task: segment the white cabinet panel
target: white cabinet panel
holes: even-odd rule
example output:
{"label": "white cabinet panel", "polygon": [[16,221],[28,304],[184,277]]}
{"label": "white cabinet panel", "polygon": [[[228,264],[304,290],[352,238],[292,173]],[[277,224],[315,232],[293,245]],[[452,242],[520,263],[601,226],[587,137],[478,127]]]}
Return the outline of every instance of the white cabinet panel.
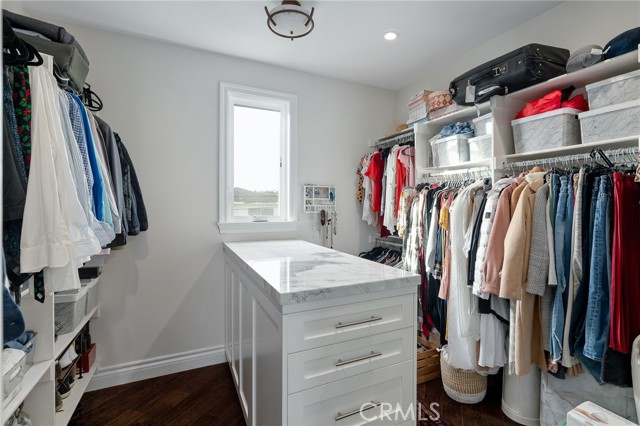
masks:
{"label": "white cabinet panel", "polygon": [[230,275],[231,283],[232,304],[228,309],[231,316],[231,334],[232,338],[231,347],[231,362],[232,375],[238,389],[240,385],[240,368],[239,364],[240,348],[240,287],[236,273],[232,270],[231,277]]}
{"label": "white cabinet panel", "polygon": [[253,391],[253,338],[254,340],[253,328],[254,302],[246,283],[239,281],[240,296],[240,379],[239,394],[242,407],[249,425],[252,425]]}
{"label": "white cabinet panel", "polygon": [[[233,289],[231,277],[233,273],[229,264],[225,261],[225,286],[224,290],[225,298],[225,309],[230,310],[234,310],[233,296],[232,298]],[[232,365],[232,322],[233,314],[226,313],[224,321],[225,327],[225,352],[228,362]]]}
{"label": "white cabinet panel", "polygon": [[290,394],[386,366],[399,363],[414,358],[414,327],[402,329],[354,340],[295,353],[290,355],[288,361],[288,390]]}
{"label": "white cabinet panel", "polygon": [[282,425],[282,412],[281,408],[282,397],[280,388],[273,386],[282,382],[282,351],[280,338],[282,331],[278,319],[271,316],[267,310],[254,299],[255,303],[254,308],[255,317],[254,364],[255,368],[254,373],[255,381],[253,385],[255,402],[254,401],[253,425]]}
{"label": "white cabinet panel", "polygon": [[288,425],[293,426],[321,426],[332,425],[343,426],[368,425],[397,425],[405,421],[402,415],[410,410],[415,398],[415,390],[413,386],[413,376],[415,372],[415,362],[407,361],[402,363],[381,368],[371,373],[362,374],[290,395],[288,399]]}
{"label": "white cabinet panel", "polygon": [[405,295],[366,302],[314,310],[287,315],[285,319],[289,325],[289,352],[295,352],[364,337],[392,330],[414,326],[416,311],[416,303],[413,295]]}

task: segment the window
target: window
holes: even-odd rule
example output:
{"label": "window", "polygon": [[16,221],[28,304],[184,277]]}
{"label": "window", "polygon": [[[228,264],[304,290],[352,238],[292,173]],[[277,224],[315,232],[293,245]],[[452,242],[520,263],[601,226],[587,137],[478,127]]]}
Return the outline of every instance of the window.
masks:
{"label": "window", "polygon": [[220,215],[219,224],[220,232],[258,232],[295,230],[295,198],[292,190],[295,186],[295,144],[297,133],[297,97],[294,95],[247,87],[221,82],[220,87],[221,94],[220,115]]}

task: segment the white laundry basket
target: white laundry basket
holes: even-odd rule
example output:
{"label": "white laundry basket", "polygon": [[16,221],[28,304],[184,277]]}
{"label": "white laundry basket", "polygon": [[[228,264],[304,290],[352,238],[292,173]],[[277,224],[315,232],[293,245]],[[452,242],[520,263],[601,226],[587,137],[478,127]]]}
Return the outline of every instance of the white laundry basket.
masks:
{"label": "white laundry basket", "polygon": [[640,336],[638,336],[633,343],[631,361],[632,377],[634,400],[635,398],[636,412],[638,417],[640,420]]}
{"label": "white laundry basket", "polygon": [[540,426],[540,397],[541,375],[540,371],[537,367],[532,366],[528,374],[520,376],[508,374],[505,370],[503,377],[502,404],[502,410],[507,417],[520,424],[528,426]]}

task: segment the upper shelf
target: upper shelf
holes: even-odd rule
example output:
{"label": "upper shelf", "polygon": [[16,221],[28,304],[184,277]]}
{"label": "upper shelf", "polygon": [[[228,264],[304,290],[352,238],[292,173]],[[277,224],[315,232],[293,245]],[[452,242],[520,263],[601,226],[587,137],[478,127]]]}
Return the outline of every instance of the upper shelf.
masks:
{"label": "upper shelf", "polygon": [[414,134],[414,129],[410,127],[394,134],[381,138],[374,142],[370,143],[370,147],[375,148],[380,148],[387,147],[402,143],[411,142],[415,141]]}
{"label": "upper shelf", "polygon": [[634,147],[638,146],[640,136],[634,136],[574,145],[524,153],[514,154],[507,155],[499,159],[497,166],[516,162],[534,160],[568,155],[588,153],[594,148],[599,148],[603,150],[607,150]]}
{"label": "upper shelf", "polygon": [[[602,62],[578,71],[562,75],[507,95],[505,98],[526,102],[539,98],[556,89],[563,89],[572,85],[577,88],[583,87],[587,84],[629,72],[640,68],[637,50]],[[428,122],[416,125],[416,132],[440,129],[446,125],[460,121],[468,121],[480,115],[490,112],[490,101],[474,106],[464,107],[453,113]]]}
{"label": "upper shelf", "polygon": [[485,102],[474,106],[463,107],[455,112],[424,123],[417,124],[415,125],[416,133],[420,132],[426,129],[434,130],[434,129],[438,130],[447,125],[450,124],[461,121],[467,121],[489,112],[490,108],[490,102]]}
{"label": "upper shelf", "polygon": [[492,163],[492,159],[490,158],[480,160],[463,162],[444,166],[421,168],[417,168],[415,173],[419,176],[429,176],[435,174],[440,174],[448,172],[456,172],[454,171],[462,172],[469,171],[480,168],[487,168],[491,167]]}

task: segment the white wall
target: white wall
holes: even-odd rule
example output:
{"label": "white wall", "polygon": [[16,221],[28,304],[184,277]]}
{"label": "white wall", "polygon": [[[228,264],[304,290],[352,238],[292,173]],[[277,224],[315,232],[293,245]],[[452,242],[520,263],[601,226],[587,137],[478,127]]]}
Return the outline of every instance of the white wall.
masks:
{"label": "white wall", "polygon": [[[408,85],[397,94],[397,122],[406,122],[408,116],[406,104],[412,95],[423,89],[434,90],[448,90],[450,81],[474,67],[527,44],[537,43],[566,48],[572,51],[583,46],[595,44],[603,47],[611,39],[622,32],[640,25],[640,2],[634,1],[567,1],[504,34],[483,44],[452,62],[444,63],[425,71],[425,78]],[[446,43],[446,36],[443,36],[443,43]]]}
{"label": "white wall", "polygon": [[224,306],[222,241],[297,238],[319,243],[315,216],[305,215],[300,207],[298,232],[284,234],[220,235],[216,224],[218,219],[218,124],[219,82],[224,81],[297,94],[299,106],[299,200],[304,182],[336,185],[338,231],[333,247],[354,254],[367,247],[368,230],[355,203],[356,178],[355,171],[361,157],[367,151],[369,138],[384,134],[394,127],[395,92],[335,80],[249,61],[173,45],[65,24],[66,28],[79,40],[90,59],[91,67],[88,80],[106,105],[100,114],[121,136],[133,159],[142,188],[149,217],[149,231],[128,239],[128,243],[122,250],[114,250],[103,270],[100,285],[101,318],[92,322],[92,335],[97,344],[102,369],[222,345],[224,340],[223,316]]}

